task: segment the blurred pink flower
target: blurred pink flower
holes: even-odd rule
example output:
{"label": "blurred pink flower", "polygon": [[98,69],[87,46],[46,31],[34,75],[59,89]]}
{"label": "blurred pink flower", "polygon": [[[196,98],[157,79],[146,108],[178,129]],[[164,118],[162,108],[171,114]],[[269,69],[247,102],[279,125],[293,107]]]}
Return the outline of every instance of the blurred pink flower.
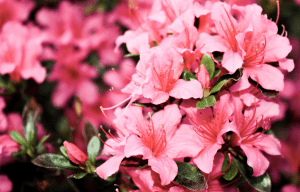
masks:
{"label": "blurred pink flower", "polygon": [[86,64],[72,63],[68,63],[66,64],[57,64],[54,66],[48,79],[50,81],[58,81],[58,85],[55,89],[52,99],[55,106],[59,107],[63,107],[70,98],[75,94],[79,97],[81,101],[91,104],[97,101],[98,93],[98,89],[95,84],[90,80],[96,77],[97,73],[96,69]]}
{"label": "blurred pink flower", "polygon": [[4,135],[0,135],[0,166],[2,166],[14,161],[14,158],[12,157],[12,153],[15,152],[19,151],[20,147],[20,145],[10,138],[9,134],[2,134]]}
{"label": "blurred pink flower", "polygon": [[1,6],[0,13],[0,30],[6,22],[11,21],[15,21],[20,22],[20,23],[28,18],[30,12],[34,5],[34,3],[30,1],[26,1],[10,0],[1,0],[0,3],[0,8]]}
{"label": "blurred pink flower", "polygon": [[0,192],[11,192],[13,189],[13,184],[10,180],[6,175],[0,174]]}
{"label": "blurred pink flower", "polygon": [[36,27],[32,26],[23,26],[22,24],[15,22],[6,22],[2,29],[2,32],[0,36],[0,51],[1,49],[0,58],[0,74],[9,74],[11,79],[14,81],[19,81],[22,79],[26,79],[33,78],[37,83],[41,83],[45,80],[46,76],[46,70],[40,63],[40,59],[42,51],[42,46],[41,44],[44,37]]}

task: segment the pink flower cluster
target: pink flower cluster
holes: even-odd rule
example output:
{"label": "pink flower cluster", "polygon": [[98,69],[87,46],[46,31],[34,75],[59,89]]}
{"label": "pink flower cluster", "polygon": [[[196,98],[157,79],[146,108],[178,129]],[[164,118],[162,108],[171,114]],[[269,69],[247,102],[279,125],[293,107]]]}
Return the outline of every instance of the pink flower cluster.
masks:
{"label": "pink flower cluster", "polygon": [[[262,154],[281,155],[281,143],[271,134],[267,134],[271,126],[271,119],[278,117],[282,112],[277,100],[265,96],[258,90],[282,91],[284,86],[284,71],[293,71],[294,61],[286,58],[292,48],[287,37],[279,34],[276,23],[268,19],[266,15],[262,15],[262,8],[256,4],[244,5],[237,5],[235,1],[226,3],[218,1],[174,0],[153,0],[152,4],[135,1],[128,1],[129,8],[122,3],[116,8],[124,11],[114,12],[116,18],[130,28],[126,33],[116,39],[117,47],[125,43],[130,54],[139,54],[139,60],[130,81],[121,91],[130,96],[121,103],[129,101],[128,105],[124,108],[107,108],[100,107],[104,114],[109,110],[115,109],[115,118],[111,123],[115,133],[105,131],[107,138],[102,154],[111,157],[96,169],[97,174],[104,179],[119,171],[131,176],[136,185],[142,191],[188,191],[185,187],[177,186],[173,181],[178,173],[178,168],[175,161],[182,161],[188,158],[190,163],[196,166],[206,175],[208,190],[223,190],[216,179],[225,173],[220,170],[225,154],[229,154],[229,157],[241,154],[247,159],[247,164],[253,168],[253,176],[257,177],[263,175],[269,167],[269,160]],[[227,83],[219,92],[209,93],[217,86],[221,76],[232,74],[242,68],[242,77],[235,83]],[[220,74],[213,74],[201,61],[208,52],[214,62],[214,68],[221,70]],[[206,100],[209,94],[216,99],[216,105],[202,109],[197,108],[197,102]],[[188,72],[195,76],[187,80],[183,77]],[[131,13],[124,17],[117,17],[127,11]],[[222,55],[222,59],[215,57],[218,53]]]}

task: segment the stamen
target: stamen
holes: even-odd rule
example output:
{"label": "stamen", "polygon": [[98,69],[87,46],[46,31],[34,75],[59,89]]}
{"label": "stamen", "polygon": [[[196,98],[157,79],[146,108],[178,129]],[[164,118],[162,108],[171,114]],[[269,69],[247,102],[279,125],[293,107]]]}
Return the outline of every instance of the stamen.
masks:
{"label": "stamen", "polygon": [[140,86],[141,84],[124,75],[118,72],[113,68],[112,69],[112,70],[121,76],[129,80],[134,82],[137,86]]}
{"label": "stamen", "polygon": [[109,145],[101,139],[101,134],[99,132],[98,137],[102,142],[102,143],[111,148],[113,147]]}
{"label": "stamen", "polygon": [[120,133],[124,138],[125,134],[123,133],[122,132],[122,131],[116,127],[114,123],[112,122],[111,121],[107,116],[105,113],[103,108],[101,107],[103,106],[100,106],[100,110],[101,110],[105,118],[110,122],[112,127],[118,131],[118,133]]}
{"label": "stamen", "polygon": [[101,111],[104,113],[103,111],[114,109],[118,107],[131,99],[131,96],[128,97],[128,98],[113,106],[108,108],[102,108],[104,107],[100,106]]}
{"label": "stamen", "polygon": [[280,9],[279,0],[276,0],[277,8],[277,16],[275,24],[276,23],[277,24],[279,19]]}
{"label": "stamen", "polygon": [[121,186],[117,184],[114,184],[114,186],[116,186],[129,191],[133,191],[133,189],[131,189]]}

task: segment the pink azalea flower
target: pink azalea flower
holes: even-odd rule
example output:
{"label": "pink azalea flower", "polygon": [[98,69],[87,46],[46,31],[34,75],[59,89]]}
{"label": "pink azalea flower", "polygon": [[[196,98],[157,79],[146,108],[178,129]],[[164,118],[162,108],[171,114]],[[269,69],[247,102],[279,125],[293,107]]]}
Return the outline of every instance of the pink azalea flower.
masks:
{"label": "pink azalea flower", "polygon": [[[214,4],[211,15],[212,20],[214,20],[218,35],[214,36],[211,36],[205,33],[200,34],[198,45],[200,47],[204,46],[201,50],[203,53],[217,51],[224,52],[222,66],[232,73],[238,68],[244,67],[243,76],[238,83],[233,86],[232,90],[236,91],[245,89],[249,87],[248,77],[259,83],[264,88],[279,91],[283,90],[283,74],[279,69],[267,64],[269,62],[283,62],[281,65],[283,69],[292,70],[294,64],[292,60],[286,60],[285,58],[291,50],[291,46],[287,38],[277,34],[278,29],[275,23],[267,19],[267,17],[261,14],[262,8],[255,4],[242,7],[234,5],[231,8],[228,4],[219,2]],[[232,16],[234,15],[238,18],[236,19]]]}
{"label": "pink azalea flower", "polygon": [[202,98],[203,94],[202,87],[200,83],[196,80],[186,81],[178,78],[181,76],[184,67],[183,60],[180,54],[173,49],[159,49],[158,47],[155,51],[150,61],[152,64],[147,70],[147,74],[146,74],[149,79],[150,80],[143,85],[143,97],[151,99],[153,104],[159,104],[164,102],[168,100],[170,96],[174,97],[178,99],[198,98]]}
{"label": "pink azalea flower", "polygon": [[[267,159],[260,151],[261,150],[271,155],[281,155],[281,147],[280,143],[272,134],[268,135],[262,134],[270,128],[269,118],[273,117],[279,114],[279,108],[278,104],[272,102],[260,101],[259,106],[255,106],[247,109],[243,112],[243,105],[241,101],[237,98],[233,98],[235,103],[235,109],[232,127],[237,126],[231,130],[235,133],[232,135],[231,144],[233,146],[239,146],[244,152],[247,157],[247,164],[253,168],[253,176],[257,177],[265,173],[265,172],[269,166],[269,162]],[[260,126],[264,130],[261,132],[256,132]]]}
{"label": "pink azalea flower", "polygon": [[98,88],[94,85],[90,79],[96,77],[97,73],[96,69],[85,64],[74,63],[70,64],[61,64],[57,63],[53,68],[50,76],[48,80],[51,81],[58,81],[58,85],[55,89],[53,96],[53,102],[55,106],[59,107],[63,107],[69,98],[74,94],[78,96],[82,102],[85,102],[91,104],[95,102],[98,96]]}
{"label": "pink azalea flower", "polygon": [[214,157],[219,149],[223,146],[221,145],[225,143],[222,137],[223,134],[230,130],[230,126],[229,119],[233,112],[234,108],[228,101],[230,98],[230,94],[225,91],[220,97],[213,109],[209,108],[198,110],[196,107],[196,101],[188,100],[189,101],[184,101],[181,107],[186,113],[193,127],[190,127],[190,134],[194,136],[199,142],[198,147],[200,151],[193,159],[193,161],[197,166],[201,170],[206,173],[210,173],[213,169],[213,165]]}
{"label": "pink azalea flower", "polygon": [[0,3],[1,10],[0,11],[1,18],[0,19],[0,30],[6,22],[11,21],[21,22],[27,19],[32,8],[33,8],[34,4],[33,2],[27,1],[7,0],[1,0]]}
{"label": "pink azalea flower", "polygon": [[6,105],[5,101],[3,97],[0,97],[0,133],[6,132],[7,130],[8,124],[6,115],[3,113],[3,109],[7,106]]}
{"label": "pink azalea flower", "polygon": [[43,37],[38,29],[34,27],[26,27],[16,22],[7,22],[2,28],[2,32],[0,36],[0,48],[1,52],[0,57],[0,74],[9,74],[11,79],[14,81],[19,81],[22,79],[27,79],[32,78],[38,83],[43,82],[46,77],[46,69],[41,65],[39,60],[41,56],[42,50],[42,46],[41,44],[44,37]]}
{"label": "pink azalea flower", "polygon": [[4,135],[0,135],[0,166],[2,166],[14,161],[13,156],[12,158],[12,153],[15,152],[19,151],[20,147],[20,145],[10,138],[9,134],[2,134]]}
{"label": "pink azalea flower", "polygon": [[286,185],[280,190],[283,192],[299,192],[300,191],[300,187],[299,187],[292,185]]}
{"label": "pink azalea flower", "polygon": [[[148,159],[148,164],[152,170],[160,175],[161,185],[167,185],[174,179],[177,174],[177,166],[173,158],[185,157],[188,153],[194,153],[187,149],[184,140],[179,140],[178,137],[173,137],[181,120],[181,115],[179,111],[178,106],[174,104],[165,107],[164,110],[157,112],[152,116],[150,116],[150,122],[144,118],[141,107],[134,106],[132,107],[128,107],[128,111],[125,115],[128,121],[125,126],[134,133],[129,136],[125,145],[124,153],[126,157],[130,157],[139,155],[143,155],[143,159]],[[179,142],[181,142],[182,147],[177,147]]]}
{"label": "pink azalea flower", "polygon": [[11,192],[13,189],[13,184],[10,180],[6,175],[1,174],[0,177],[0,184],[1,182],[0,187],[0,192]]}
{"label": "pink azalea flower", "polygon": [[72,143],[67,142],[69,141],[64,141],[63,145],[64,145],[67,151],[68,156],[71,161],[76,164],[82,167],[86,167],[85,162],[88,161],[88,157],[75,145]]}

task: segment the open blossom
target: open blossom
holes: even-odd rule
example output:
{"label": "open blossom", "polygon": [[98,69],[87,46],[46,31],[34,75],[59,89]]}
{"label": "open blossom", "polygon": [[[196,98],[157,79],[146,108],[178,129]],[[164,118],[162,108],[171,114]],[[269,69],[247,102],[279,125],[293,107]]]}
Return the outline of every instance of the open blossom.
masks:
{"label": "open blossom", "polygon": [[[201,47],[201,52],[210,52],[217,51],[224,52],[222,63],[222,66],[232,73],[238,68],[243,68],[243,78],[231,89],[234,91],[242,90],[247,88],[251,85],[248,81],[249,77],[260,84],[263,88],[273,90],[279,91],[283,90],[283,74],[279,69],[266,63],[275,62],[279,62],[282,69],[291,70],[294,65],[293,61],[286,58],[292,48],[287,37],[282,36],[277,34],[278,29],[275,23],[267,19],[266,15],[261,15],[262,9],[257,5],[248,5],[244,7],[233,5],[231,8],[228,4],[219,2],[214,4],[211,14],[212,21],[213,19],[217,30],[217,36],[211,36],[206,33],[201,33],[197,45]],[[233,16],[237,18],[236,20]]]}
{"label": "open blossom", "polygon": [[200,83],[196,80],[186,81],[178,78],[181,76],[184,67],[183,60],[180,54],[173,49],[165,49],[167,48],[159,49],[158,47],[150,60],[152,64],[147,70],[146,74],[149,79],[150,80],[143,85],[143,93],[144,97],[151,99],[153,104],[159,104],[167,101],[170,96],[174,97],[178,99],[198,98],[202,98],[203,94],[202,87]]}
{"label": "open blossom", "polygon": [[0,3],[1,10],[0,11],[1,18],[0,19],[0,30],[6,22],[11,21],[21,22],[25,20],[26,20],[29,15],[30,12],[34,5],[33,2],[27,1],[7,0],[1,0]]}
{"label": "open blossom", "polygon": [[73,94],[75,94],[80,98],[82,102],[85,102],[90,104],[95,103],[98,95],[98,89],[91,80],[91,78],[95,78],[97,76],[97,72],[95,68],[91,67],[86,64],[74,63],[64,63],[60,64],[56,64],[52,70],[48,81],[58,81],[58,85],[55,89],[53,97],[53,102],[55,106],[60,107],[64,106],[68,99],[70,99]]}
{"label": "open blossom", "polygon": [[230,93],[224,92],[220,97],[213,109],[209,108],[199,110],[195,107],[196,105],[196,101],[186,101],[183,103],[181,108],[186,112],[187,116],[190,120],[190,124],[191,124],[189,134],[194,138],[200,141],[198,145],[200,152],[193,158],[193,162],[205,173],[209,173],[213,170],[213,165],[214,157],[219,149],[223,146],[221,145],[225,143],[222,137],[223,134],[230,130],[230,125],[229,120],[234,110],[233,105],[228,105],[228,101],[230,97]]}
{"label": "open blossom", "polygon": [[14,81],[18,82],[22,79],[26,79],[33,78],[37,83],[41,83],[45,80],[46,76],[46,70],[40,63],[40,59],[42,51],[42,44],[43,37],[38,29],[33,26],[23,26],[22,24],[15,22],[7,22],[2,28],[2,32],[0,36],[0,51],[1,49],[0,58],[0,74],[9,74],[10,78]]}
{"label": "open blossom", "polygon": [[[281,146],[279,140],[275,138],[273,134],[267,135],[263,133],[270,128],[269,119],[279,114],[279,108],[278,104],[272,102],[260,101],[259,106],[255,106],[247,109],[243,112],[243,105],[239,98],[235,98],[233,97],[235,105],[235,109],[232,126],[235,127],[231,130],[234,132],[230,141],[231,146],[239,146],[244,152],[247,157],[247,164],[253,168],[253,176],[257,177],[265,173],[265,172],[269,166],[269,162],[266,157],[262,154],[261,150],[271,155],[281,155]],[[262,132],[257,132],[260,127],[263,129]]]}

